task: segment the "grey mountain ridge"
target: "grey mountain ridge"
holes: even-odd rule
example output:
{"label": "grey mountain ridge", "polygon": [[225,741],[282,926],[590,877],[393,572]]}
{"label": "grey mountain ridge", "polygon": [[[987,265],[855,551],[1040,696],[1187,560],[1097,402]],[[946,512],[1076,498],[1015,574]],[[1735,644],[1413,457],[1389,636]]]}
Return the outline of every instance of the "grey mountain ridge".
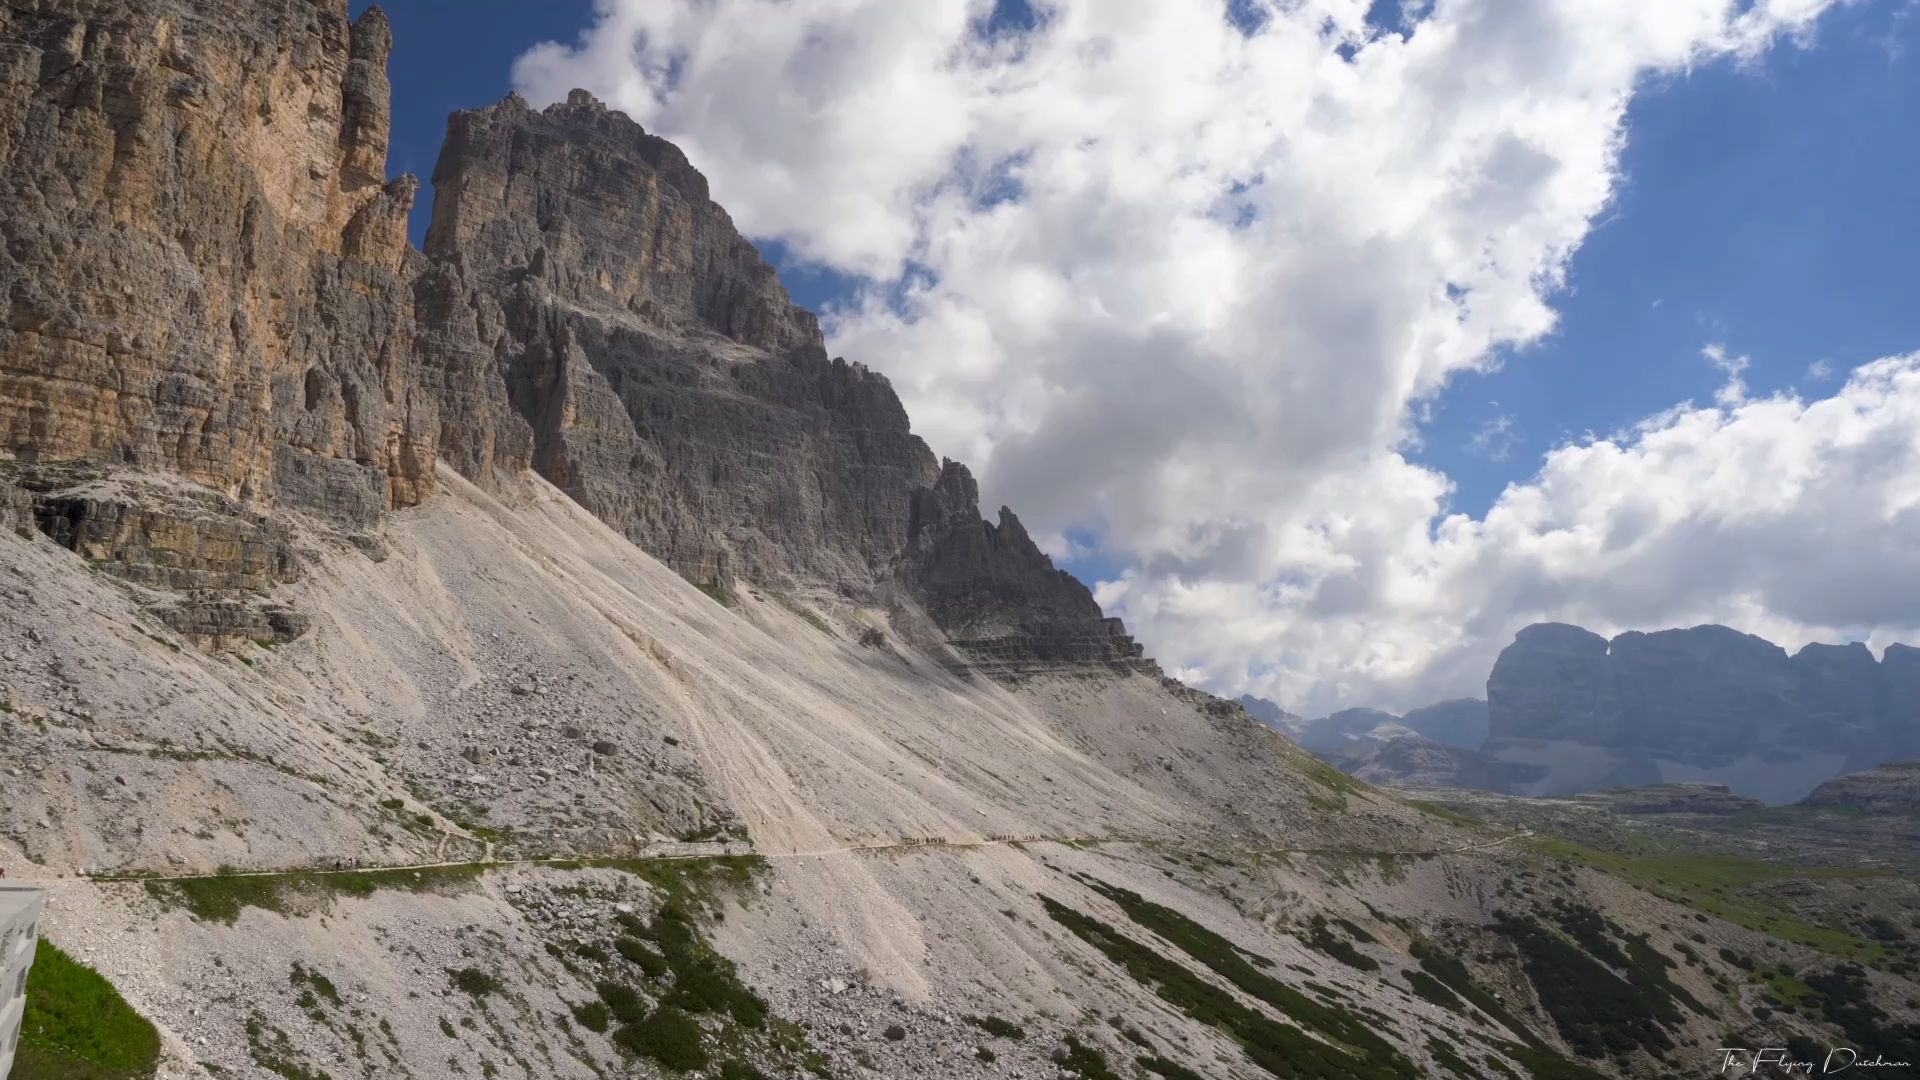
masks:
{"label": "grey mountain ridge", "polygon": [[[1311,749],[1337,750],[1368,736],[1383,725],[1393,725],[1446,746],[1476,750],[1487,735],[1487,704],[1483,699],[1469,698],[1454,699],[1412,709],[1403,716],[1372,708],[1350,708],[1308,721],[1265,699],[1247,694],[1236,699],[1250,714]],[[1389,738],[1400,732],[1389,730],[1379,733]]]}
{"label": "grey mountain ridge", "polygon": [[[1432,754],[1416,772],[1422,786],[1466,786],[1529,795],[1552,795],[1667,782],[1712,782],[1770,802],[1793,802],[1830,777],[1920,755],[1920,649],[1894,643],[1878,661],[1863,644],[1810,644],[1791,655],[1771,642],[1718,625],[1618,635],[1611,640],[1572,625],[1547,623],[1526,626],[1498,657],[1488,678],[1483,743],[1451,743],[1477,752],[1454,762],[1460,770],[1449,783]],[[1381,738],[1357,744],[1374,712],[1351,710],[1303,726],[1300,742],[1359,774],[1390,784],[1409,746],[1377,759]],[[1461,715],[1462,702],[1412,711],[1397,723],[1446,744],[1434,731],[1436,710],[1445,725]]]}

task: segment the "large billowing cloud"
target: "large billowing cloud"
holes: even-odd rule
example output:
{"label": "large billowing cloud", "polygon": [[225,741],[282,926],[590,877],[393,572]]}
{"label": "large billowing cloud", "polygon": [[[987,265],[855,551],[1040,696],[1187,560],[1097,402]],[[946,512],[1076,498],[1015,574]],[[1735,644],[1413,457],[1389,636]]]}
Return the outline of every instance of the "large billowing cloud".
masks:
{"label": "large billowing cloud", "polygon": [[1448,479],[1403,458],[1420,406],[1455,376],[1550,332],[1567,262],[1615,191],[1625,109],[1636,87],[1702,63],[1760,63],[1784,39],[1813,33],[1830,0],[1408,0],[1391,26],[1369,24],[1367,0],[1039,0],[1013,17],[986,0],[605,0],[577,45],[540,45],[520,60],[515,81],[536,101],[585,85],[686,149],[745,230],[866,282],[827,322],[835,349],[889,373],[934,448],[974,464],[989,495],[1016,506],[1039,537],[1086,530],[1128,569],[1098,591],[1166,663],[1221,690],[1255,689],[1308,708],[1352,700],[1394,705],[1473,687],[1519,624],[1550,616],[1606,628],[1717,619],[1790,640],[1898,625],[1914,604],[1916,400],[1912,359],[1863,369],[1830,401],[1748,400],[1728,352],[1709,353],[1730,379],[1712,408],[1683,407],[1612,439],[1560,449],[1480,521],[1445,516]]}

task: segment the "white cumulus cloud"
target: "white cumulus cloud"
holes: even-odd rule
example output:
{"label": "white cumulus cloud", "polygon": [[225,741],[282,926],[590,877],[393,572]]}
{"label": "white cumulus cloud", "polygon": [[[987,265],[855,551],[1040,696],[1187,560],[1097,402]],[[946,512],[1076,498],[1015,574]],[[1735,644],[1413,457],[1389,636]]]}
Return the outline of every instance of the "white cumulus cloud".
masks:
{"label": "white cumulus cloud", "polygon": [[[1423,409],[1445,384],[1549,334],[1570,258],[1616,191],[1627,104],[1643,85],[1707,63],[1765,64],[1768,51],[1810,36],[1835,0],[1450,0],[1406,4],[1390,26],[1369,25],[1367,0],[1245,0],[1234,7],[1198,0],[1034,0],[1032,25],[998,26],[990,0],[604,0],[578,42],[536,46],[516,66],[516,84],[535,101],[584,85],[684,147],[745,231],[867,282],[825,321],[835,349],[889,374],[935,450],[970,461],[989,496],[1016,506],[1038,537],[1087,532],[1129,569],[1098,591],[1167,664],[1228,692],[1252,688],[1305,708],[1348,702],[1396,704],[1473,688],[1513,630],[1536,617],[1584,620],[1599,628],[1713,619],[1788,638],[1899,622],[1836,580],[1871,575],[1855,555],[1920,547],[1895,474],[1825,460],[1870,427],[1878,453],[1912,452],[1912,362],[1896,359],[1859,370],[1834,399],[1749,399],[1733,356],[1714,346],[1728,380],[1712,408],[1679,407],[1622,436],[1559,449],[1479,521],[1447,515],[1450,481],[1404,457]],[[1809,559],[1834,569],[1828,589],[1794,591],[1793,578],[1825,579]],[[1795,486],[1760,462],[1801,467]]]}

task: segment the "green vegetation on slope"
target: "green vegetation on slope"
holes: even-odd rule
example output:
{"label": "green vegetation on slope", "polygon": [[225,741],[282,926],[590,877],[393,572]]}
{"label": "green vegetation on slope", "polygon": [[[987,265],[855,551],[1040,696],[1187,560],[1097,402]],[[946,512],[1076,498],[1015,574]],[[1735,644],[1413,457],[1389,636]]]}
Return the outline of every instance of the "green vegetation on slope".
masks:
{"label": "green vegetation on slope", "polygon": [[685,1012],[670,1005],[663,1005],[639,1022],[623,1026],[612,1035],[614,1043],[640,1056],[651,1059],[669,1071],[680,1072],[705,1068],[710,1059],[703,1041],[703,1032],[694,1019]]}
{"label": "green vegetation on slope", "polygon": [[1122,1080],[1119,1076],[1111,1070],[1103,1053],[1096,1048],[1088,1046],[1071,1034],[1065,1037],[1067,1052],[1062,1063],[1063,1068],[1079,1075],[1084,1080]]}
{"label": "green vegetation on slope", "polygon": [[[1307,936],[1303,940],[1307,946],[1360,971],[1371,972],[1378,970],[1380,964],[1374,959],[1361,952],[1350,942],[1332,933],[1325,915],[1316,913],[1311,920]],[[1372,937],[1345,920],[1336,920],[1349,934],[1372,941]]]}
{"label": "green vegetation on slope", "polygon": [[1026,1039],[1026,1031],[1020,1025],[997,1016],[987,1015],[985,1016],[968,1016],[964,1018],[965,1022],[977,1027],[995,1037],[1017,1041]]}
{"label": "green vegetation on slope", "polygon": [[591,949],[601,963],[609,963],[614,952],[639,969],[633,985],[615,978],[595,983],[600,1000],[572,1007],[574,1019],[591,1030],[612,1030],[610,1038],[622,1051],[672,1072],[709,1069],[717,1060],[721,1077],[749,1079],[766,1075],[745,1056],[750,1049],[787,1073],[802,1069],[821,1077],[827,1074],[825,1060],[810,1050],[802,1028],[772,1019],[767,1002],[739,979],[735,965],[711,946],[704,926],[724,918],[723,896],[746,887],[765,860],[745,856],[695,860],[625,860],[559,864],[568,869],[589,865],[619,870],[643,879],[660,893],[660,902],[650,916],[620,911],[609,923],[611,951],[589,943],[575,943],[575,950],[584,956]]}
{"label": "green vegetation on slope", "polygon": [[734,1021],[752,1030],[766,1027],[767,1003],[738,979],[734,964],[711,948],[699,930],[685,904],[678,899],[668,899],[641,933],[659,947],[661,959],[673,975],[673,987],[663,1002],[686,1012],[730,1015]]}
{"label": "green vegetation on slope", "polygon": [[159,1057],[160,1041],[156,1028],[132,1009],[108,981],[91,968],[74,960],[43,938],[37,942],[35,960],[28,977],[26,1006],[11,1080],[130,1080],[151,1076]]}
{"label": "green vegetation on slope", "polygon": [[601,858],[556,861],[550,864],[557,869],[573,870],[595,868],[616,870],[641,879],[690,911],[704,911],[711,917],[721,917],[717,897],[725,893],[737,891],[749,885],[755,875],[766,867],[766,859],[757,855],[736,855],[697,859],[623,859]]}
{"label": "green vegetation on slope", "polygon": [[1672,996],[1657,987],[1639,986],[1629,982],[1573,944],[1530,917],[1503,914],[1497,917],[1496,928],[1520,949],[1523,965],[1545,1008],[1561,1034],[1579,1055],[1590,1057],[1625,1054],[1640,1048],[1660,1057],[1674,1045],[1665,1028],[1682,1021]]}
{"label": "green vegetation on slope", "polygon": [[[1677,1013],[1671,1011],[1671,1002],[1676,999],[1696,1014],[1707,1015],[1708,1011],[1687,991],[1670,980],[1666,973],[1674,966],[1673,961],[1653,947],[1647,934],[1631,934],[1587,906],[1556,899],[1553,909],[1555,923],[1591,956],[1621,973],[1628,982],[1663,1000],[1673,1023],[1678,1021]],[[1623,952],[1615,938],[1626,945]]]}
{"label": "green vegetation on slope", "polygon": [[1135,1064],[1151,1073],[1169,1080],[1205,1080],[1200,1074],[1178,1063],[1162,1057],[1145,1055],[1135,1057]]}
{"label": "green vegetation on slope", "polygon": [[[1410,977],[1410,982],[1423,973],[1466,1001],[1522,1039],[1523,1043],[1502,1042],[1497,1044],[1499,1051],[1521,1065],[1534,1080],[1604,1080],[1602,1074],[1565,1058],[1548,1046],[1525,1024],[1513,1015],[1491,992],[1480,986],[1460,959],[1425,940],[1415,939],[1411,951],[1423,969]],[[1506,1070],[1491,1057],[1487,1063],[1498,1073]]]}
{"label": "green vegetation on slope", "polygon": [[1412,1064],[1357,1015],[1316,1001],[1263,972],[1229,942],[1177,912],[1151,902],[1130,891],[1090,881],[1090,886],[1119,904],[1133,920],[1167,940],[1241,990],[1332,1041],[1317,1040],[1299,1027],[1275,1020],[1190,970],[1096,919],[1043,896],[1041,900],[1051,918],[1096,948],[1141,983],[1194,1019],[1232,1034],[1252,1062],[1279,1078],[1341,1076],[1353,1080],[1382,1080],[1416,1076]]}
{"label": "green vegetation on slope", "polygon": [[1531,842],[1537,850],[1609,873],[1662,898],[1758,932],[1845,957],[1876,963],[1884,952],[1882,945],[1840,930],[1808,925],[1783,906],[1748,892],[1752,886],[1788,878],[1868,878],[1882,876],[1876,871],[1848,868],[1783,866],[1748,858],[1695,853],[1627,854],[1596,850],[1556,839],[1536,838]]}
{"label": "green vegetation on slope", "polygon": [[472,885],[487,868],[483,863],[413,870],[373,870],[340,872],[300,871],[272,874],[220,873],[211,877],[146,881],[147,892],[165,905],[184,908],[201,920],[231,924],[249,907],[285,914],[305,900],[324,904],[335,896],[367,897],[378,891],[449,892]]}
{"label": "green vegetation on slope", "polygon": [[1308,777],[1333,793],[1325,796],[1308,791],[1308,800],[1315,808],[1324,812],[1338,812],[1347,809],[1347,795],[1362,795],[1369,790],[1365,784],[1304,751],[1299,751],[1299,758],[1295,762]]}
{"label": "green vegetation on slope", "polygon": [[1804,980],[1806,1002],[1819,1008],[1828,1021],[1841,1029],[1850,1045],[1861,1050],[1864,1056],[1880,1056],[1890,1061],[1920,1061],[1920,1023],[1893,1021],[1888,1013],[1874,1000],[1872,988],[1863,969],[1856,965],[1840,964],[1832,972],[1807,975]]}
{"label": "green vegetation on slope", "polygon": [[1544,1045],[1528,1026],[1512,1015],[1494,995],[1480,986],[1460,959],[1425,940],[1415,939],[1410,950],[1425,973],[1502,1025],[1529,1045],[1538,1046]]}

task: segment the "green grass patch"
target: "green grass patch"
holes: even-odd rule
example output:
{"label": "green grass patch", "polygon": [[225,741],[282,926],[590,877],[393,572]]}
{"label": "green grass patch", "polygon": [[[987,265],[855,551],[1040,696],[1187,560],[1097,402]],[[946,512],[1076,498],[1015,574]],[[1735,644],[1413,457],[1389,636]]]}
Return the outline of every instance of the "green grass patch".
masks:
{"label": "green grass patch", "polygon": [[1067,1052],[1061,1066],[1077,1074],[1085,1080],[1122,1080],[1110,1067],[1103,1052],[1082,1042],[1072,1034],[1065,1037]]}
{"label": "green grass patch", "polygon": [[1308,792],[1308,800],[1317,809],[1329,812],[1344,810],[1347,806],[1347,796],[1364,794],[1369,789],[1361,782],[1309,753],[1301,751],[1299,763],[1310,779],[1332,792],[1331,797]]}
{"label": "green grass patch", "polygon": [[774,597],[781,605],[820,632],[834,638],[840,637],[823,618],[791,596],[784,593],[773,593]]}
{"label": "green grass patch", "polygon": [[1478,829],[1485,823],[1437,802],[1422,800],[1409,799],[1404,802],[1409,806],[1431,817],[1468,829]]}
{"label": "green grass patch", "polygon": [[616,870],[638,878],[664,893],[670,902],[677,902],[691,909],[717,910],[719,900],[725,895],[743,893],[767,864],[762,856],[749,854],[696,859],[590,859],[557,861],[551,864],[555,869],[570,870],[593,868]]}
{"label": "green grass patch", "polygon": [[500,982],[490,974],[474,967],[467,967],[449,973],[450,982],[456,988],[476,998],[486,997],[503,989]]}
{"label": "green grass patch", "polygon": [[1018,1041],[1026,1039],[1026,1031],[1018,1024],[997,1016],[988,1015],[986,1016],[966,1016],[965,1021],[995,1037]]}
{"label": "green grass patch", "polygon": [[342,999],[335,985],[325,975],[307,968],[297,960],[292,963],[289,979],[290,985],[297,986],[306,985],[318,996],[337,1006],[342,1005]]}
{"label": "green grass patch", "polygon": [[[1359,951],[1352,943],[1333,934],[1324,915],[1315,914],[1309,926],[1307,935],[1302,939],[1307,946],[1348,966],[1364,972],[1377,971],[1380,965],[1377,960]],[[1341,919],[1342,926],[1351,926]]]}
{"label": "green grass patch", "polygon": [[1480,1073],[1467,1060],[1462,1057],[1448,1044],[1435,1037],[1429,1037],[1427,1044],[1427,1051],[1437,1064],[1449,1072],[1466,1080],[1476,1080]]}
{"label": "green grass patch", "polygon": [[712,600],[724,607],[732,608],[736,602],[732,594],[721,582],[696,582],[696,588]]}
{"label": "green grass patch", "polygon": [[1531,1029],[1508,1011],[1499,999],[1478,984],[1462,961],[1457,957],[1424,940],[1416,939],[1411,946],[1411,953],[1419,963],[1423,972],[1506,1028],[1514,1035],[1530,1046],[1541,1047],[1545,1045]]}
{"label": "green grass patch", "polygon": [[247,907],[284,914],[308,903],[324,905],[337,896],[364,898],[382,890],[446,893],[470,886],[487,870],[484,863],[416,870],[374,870],[339,872],[300,871],[259,875],[225,872],[207,877],[145,881],[147,892],[165,906],[183,908],[200,920],[232,924]]}
{"label": "green grass patch", "polygon": [[683,1072],[705,1068],[710,1060],[702,1031],[697,1022],[685,1012],[670,1005],[663,1005],[640,1022],[623,1026],[612,1037],[616,1045],[638,1056],[652,1060],[668,1071]]}
{"label": "green grass patch", "polygon": [[1782,866],[1750,858],[1694,853],[1623,854],[1592,849],[1561,840],[1537,837],[1528,841],[1535,849],[1551,856],[1582,863],[1622,879],[1664,899],[1752,930],[1844,957],[1877,964],[1884,955],[1883,945],[1845,931],[1811,925],[1799,919],[1781,903],[1747,893],[1751,887],[1787,878],[1840,879],[1867,879],[1886,876],[1880,871],[1855,868]]}
{"label": "green grass patch", "polygon": [[1143,1056],[1135,1057],[1135,1064],[1142,1069],[1168,1080],[1206,1080],[1201,1074],[1183,1065],[1160,1056]]}
{"label": "green grass patch", "polygon": [[1895,1021],[1877,999],[1862,967],[1842,962],[1833,971],[1805,975],[1808,1003],[1817,1006],[1828,1021],[1841,1029],[1850,1045],[1861,1050],[1863,1056],[1878,1055],[1889,1061],[1920,1061],[1920,1023]]}
{"label": "green grass patch", "polygon": [[650,978],[656,978],[666,975],[671,969],[667,959],[644,942],[634,937],[623,935],[615,940],[615,950],[642,970],[643,974]]}
{"label": "green grass patch", "polygon": [[588,1030],[603,1034],[610,1028],[610,1014],[606,1004],[599,1001],[593,1001],[572,1006],[571,1011],[574,1021]]}
{"label": "green grass patch", "polygon": [[159,1058],[160,1040],[156,1028],[128,1005],[115,988],[100,973],[73,959],[45,939],[39,939],[26,987],[26,1002],[11,1080],[130,1080],[151,1076]]}
{"label": "green grass patch", "polygon": [[1797,1008],[1812,990],[1806,983],[1787,975],[1777,973],[1768,978],[1767,987],[1770,997],[1777,1003],[1788,1008]]}
{"label": "green grass patch", "polygon": [[619,983],[601,982],[596,985],[596,990],[614,1018],[626,1024],[639,1023],[647,1014],[647,1004],[632,988]]}
{"label": "green grass patch", "polygon": [[1407,980],[1414,993],[1421,998],[1448,1010],[1456,1012],[1462,1011],[1463,1005],[1461,999],[1437,979],[1424,971],[1412,971],[1407,974]]}
{"label": "green grass patch", "polygon": [[257,1012],[248,1021],[246,1027],[249,1054],[260,1068],[285,1080],[334,1080],[324,1069],[308,1067],[294,1057],[298,1050],[293,1040],[283,1029],[267,1024]]}

